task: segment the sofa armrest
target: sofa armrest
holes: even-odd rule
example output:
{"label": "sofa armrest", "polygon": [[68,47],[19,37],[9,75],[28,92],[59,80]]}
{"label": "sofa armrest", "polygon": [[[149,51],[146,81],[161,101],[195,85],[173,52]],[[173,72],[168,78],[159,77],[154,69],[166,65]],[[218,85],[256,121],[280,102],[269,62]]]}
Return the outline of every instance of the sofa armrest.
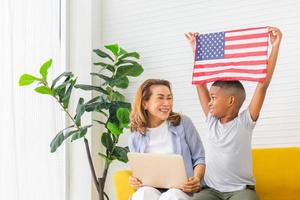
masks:
{"label": "sofa armrest", "polygon": [[135,192],[134,188],[131,187],[128,180],[129,178],[132,174],[130,170],[119,170],[121,171],[116,171],[114,174],[114,184],[116,195],[116,200],[128,200],[131,195]]}

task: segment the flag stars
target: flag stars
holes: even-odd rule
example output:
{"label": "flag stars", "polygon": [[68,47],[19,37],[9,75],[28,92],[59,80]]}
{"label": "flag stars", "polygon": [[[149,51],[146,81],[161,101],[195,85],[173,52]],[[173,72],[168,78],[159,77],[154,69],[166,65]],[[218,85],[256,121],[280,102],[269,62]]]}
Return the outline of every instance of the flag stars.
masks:
{"label": "flag stars", "polygon": [[220,59],[224,58],[224,45],[225,33],[223,32],[220,32],[216,33],[212,33],[199,35],[197,38],[197,44],[196,49],[197,47],[196,54],[196,60],[205,60],[216,59]]}

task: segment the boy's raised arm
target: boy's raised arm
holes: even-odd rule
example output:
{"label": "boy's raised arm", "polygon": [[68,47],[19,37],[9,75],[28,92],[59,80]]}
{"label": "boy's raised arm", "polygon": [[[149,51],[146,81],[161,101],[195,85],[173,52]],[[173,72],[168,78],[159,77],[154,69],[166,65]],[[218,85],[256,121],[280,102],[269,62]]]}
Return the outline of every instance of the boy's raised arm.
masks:
{"label": "boy's raised arm", "polygon": [[[199,84],[201,85],[197,85],[197,91],[199,100],[203,111],[206,117],[207,117],[209,110],[209,108],[208,104],[210,100],[210,97],[208,89],[206,84]],[[185,33],[185,35],[189,42],[191,46],[193,51],[193,55],[195,56],[196,41],[196,37],[198,34],[199,33],[194,33],[188,32],[190,33]]]}
{"label": "boy's raised arm", "polygon": [[262,82],[258,83],[253,96],[251,102],[249,106],[249,110],[252,120],[255,121],[258,119],[260,111],[262,107],[266,93],[268,87],[270,83],[275,68],[279,50],[282,35],[281,31],[277,28],[273,27],[269,27],[268,30],[272,47],[271,53],[268,60],[267,70],[267,74],[265,80]]}
{"label": "boy's raised arm", "polygon": [[198,97],[203,111],[206,117],[207,117],[209,110],[209,105],[208,105],[210,101],[210,97],[208,89],[206,84],[196,85],[197,89]]}

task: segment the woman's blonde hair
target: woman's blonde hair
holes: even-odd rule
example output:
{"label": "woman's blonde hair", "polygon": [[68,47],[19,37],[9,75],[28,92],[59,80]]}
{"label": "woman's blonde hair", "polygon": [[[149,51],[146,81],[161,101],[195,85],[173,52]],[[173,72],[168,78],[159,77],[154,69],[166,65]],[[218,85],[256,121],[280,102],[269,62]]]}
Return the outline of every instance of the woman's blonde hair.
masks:
{"label": "woman's blonde hair", "polygon": [[[135,98],[130,117],[131,121],[131,125],[130,128],[132,132],[135,131],[142,133],[146,132],[149,125],[149,120],[147,112],[144,108],[143,106],[143,102],[149,100],[149,99],[152,94],[150,87],[154,85],[162,85],[168,87],[172,94],[170,82],[166,80],[156,79],[148,79],[141,84],[136,93]],[[177,127],[180,123],[181,117],[179,113],[174,113],[176,112],[171,111],[169,116],[167,120],[173,125]]]}

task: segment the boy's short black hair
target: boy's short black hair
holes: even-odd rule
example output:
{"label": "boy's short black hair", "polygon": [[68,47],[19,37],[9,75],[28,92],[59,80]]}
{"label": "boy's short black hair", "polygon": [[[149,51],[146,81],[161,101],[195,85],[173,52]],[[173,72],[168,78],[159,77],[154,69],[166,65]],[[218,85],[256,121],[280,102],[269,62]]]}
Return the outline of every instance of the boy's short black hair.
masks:
{"label": "boy's short black hair", "polygon": [[233,81],[215,81],[212,85],[212,86],[216,86],[222,88],[235,88],[240,89],[245,91],[245,90],[241,82],[237,80]]}
{"label": "boy's short black hair", "polygon": [[245,90],[241,82],[237,80],[233,81],[215,81],[212,85],[212,86],[219,87],[222,89],[224,89],[226,92],[227,93],[231,95],[236,96],[239,101],[239,108],[241,107],[245,99],[246,95]]}

